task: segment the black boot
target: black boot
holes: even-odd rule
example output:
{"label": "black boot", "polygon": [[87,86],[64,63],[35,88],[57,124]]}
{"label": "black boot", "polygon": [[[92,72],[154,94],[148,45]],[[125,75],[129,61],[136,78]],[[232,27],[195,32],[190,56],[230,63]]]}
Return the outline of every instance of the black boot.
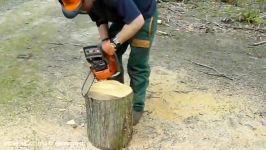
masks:
{"label": "black boot", "polygon": [[133,123],[134,127],[137,123],[138,124],[139,121],[143,114],[143,111],[138,111],[140,112],[136,111],[133,110]]}

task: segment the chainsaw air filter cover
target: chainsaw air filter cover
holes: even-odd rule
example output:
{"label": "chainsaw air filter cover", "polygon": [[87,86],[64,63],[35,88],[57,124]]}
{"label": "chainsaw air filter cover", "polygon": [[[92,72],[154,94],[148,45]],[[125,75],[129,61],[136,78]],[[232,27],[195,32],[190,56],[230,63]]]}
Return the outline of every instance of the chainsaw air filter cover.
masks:
{"label": "chainsaw air filter cover", "polygon": [[96,70],[94,71],[100,71],[106,69],[108,67],[107,64],[106,60],[104,58],[102,51],[99,47],[100,46],[94,45],[92,46],[88,46],[83,48],[86,60],[90,63],[92,68]]}

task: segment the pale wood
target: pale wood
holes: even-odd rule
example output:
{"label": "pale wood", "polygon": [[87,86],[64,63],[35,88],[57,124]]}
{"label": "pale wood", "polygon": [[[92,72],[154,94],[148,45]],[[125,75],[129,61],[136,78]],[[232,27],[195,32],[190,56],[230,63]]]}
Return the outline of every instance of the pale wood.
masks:
{"label": "pale wood", "polygon": [[89,94],[91,98],[103,100],[112,100],[116,98],[121,98],[125,97],[130,94],[132,93],[132,89],[128,86],[117,81],[113,80],[103,80],[105,81],[100,81],[96,83],[94,83],[90,89],[90,90]]}
{"label": "pale wood", "polygon": [[132,128],[133,124],[132,119],[132,89],[128,86],[115,81],[109,80],[101,81],[93,84],[88,95],[85,96],[87,116],[87,132],[89,140],[95,147],[106,150],[116,150],[120,149],[124,147],[128,144],[131,139],[133,130]]}

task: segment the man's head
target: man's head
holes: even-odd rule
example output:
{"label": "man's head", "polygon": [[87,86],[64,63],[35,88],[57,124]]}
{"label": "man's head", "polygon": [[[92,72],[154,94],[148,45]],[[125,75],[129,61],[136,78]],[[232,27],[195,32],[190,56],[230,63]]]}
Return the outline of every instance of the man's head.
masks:
{"label": "man's head", "polygon": [[89,12],[91,10],[94,0],[59,0],[60,4],[61,2],[62,7],[62,11],[65,17],[70,18],[70,19],[76,17],[79,13],[80,11],[84,11]]}

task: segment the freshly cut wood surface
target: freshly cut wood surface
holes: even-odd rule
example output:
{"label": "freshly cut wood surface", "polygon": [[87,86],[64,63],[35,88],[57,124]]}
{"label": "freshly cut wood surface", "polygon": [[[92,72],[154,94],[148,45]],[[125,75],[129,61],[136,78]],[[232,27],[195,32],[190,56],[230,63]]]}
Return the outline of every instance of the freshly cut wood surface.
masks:
{"label": "freshly cut wood surface", "polygon": [[126,97],[128,95],[132,93],[132,89],[130,87],[119,82],[114,80],[103,80],[105,81],[101,81],[94,83],[90,89],[89,93],[89,97],[94,98],[92,99],[108,100],[112,100],[114,99]]}

